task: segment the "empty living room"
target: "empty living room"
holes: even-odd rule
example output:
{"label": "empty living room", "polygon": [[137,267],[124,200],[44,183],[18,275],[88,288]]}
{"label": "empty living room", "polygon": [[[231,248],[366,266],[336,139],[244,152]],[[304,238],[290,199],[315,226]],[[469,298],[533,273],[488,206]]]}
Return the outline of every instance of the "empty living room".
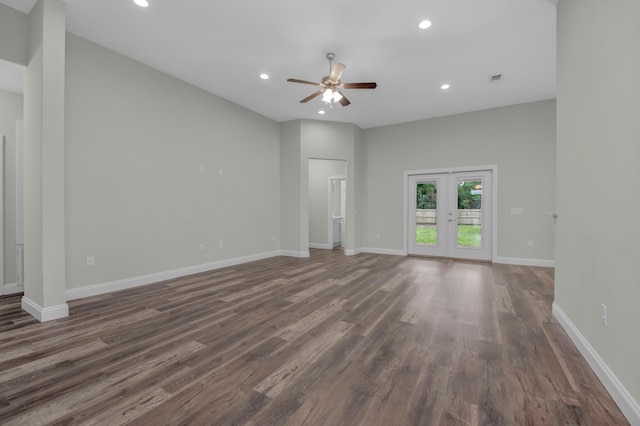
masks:
{"label": "empty living room", "polygon": [[225,4],[204,1],[120,0],[105,2],[73,0],[0,0],[0,236],[0,425],[640,425],[639,246],[633,218],[640,205],[633,189],[640,178],[636,162],[640,157],[639,2],[583,0],[411,0],[398,5],[363,1],[314,4],[290,0]]}

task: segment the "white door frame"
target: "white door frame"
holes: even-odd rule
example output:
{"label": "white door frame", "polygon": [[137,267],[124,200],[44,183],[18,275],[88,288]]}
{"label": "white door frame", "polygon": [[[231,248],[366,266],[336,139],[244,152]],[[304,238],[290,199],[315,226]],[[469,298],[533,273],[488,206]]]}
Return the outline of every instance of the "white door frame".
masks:
{"label": "white door frame", "polygon": [[497,257],[497,217],[498,187],[497,183],[498,179],[498,169],[497,165],[489,165],[485,166],[459,167],[451,168],[405,171],[403,180],[404,192],[403,239],[403,255],[408,256],[408,203],[410,195],[415,197],[414,193],[410,194],[409,183],[409,177],[416,175],[441,174],[459,173],[468,172],[491,171],[492,175],[492,198],[491,207],[492,209],[491,222],[492,229],[491,234],[491,261],[493,262]]}
{"label": "white door frame", "polygon": [[24,175],[24,125],[22,120],[18,120],[16,131],[16,287],[13,292],[24,292],[24,225],[23,196],[24,191],[23,187]]}
{"label": "white door frame", "polygon": [[4,294],[4,224],[4,135],[0,133],[0,260],[0,296]]}

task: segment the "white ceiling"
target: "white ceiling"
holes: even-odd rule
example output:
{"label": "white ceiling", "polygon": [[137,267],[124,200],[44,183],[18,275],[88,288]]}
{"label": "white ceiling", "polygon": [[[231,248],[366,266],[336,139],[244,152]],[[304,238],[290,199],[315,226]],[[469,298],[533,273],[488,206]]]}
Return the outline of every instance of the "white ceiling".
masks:
{"label": "white ceiling", "polygon": [[[375,0],[325,0],[321,2],[304,0],[240,1],[182,0],[151,0],[148,9],[140,8],[130,0],[66,0],[68,31],[128,56],[279,122],[302,118],[356,123],[361,129],[513,104],[555,98],[555,31],[556,0],[405,0],[398,2]],[[343,92],[353,104],[347,107],[336,105],[329,110],[319,97],[305,104],[297,102],[317,90],[312,86],[285,82],[288,77],[316,81],[328,74],[329,65],[324,53],[336,52],[336,61],[346,64],[342,82],[378,82],[376,90],[347,90]],[[0,0],[0,2],[26,13],[34,6],[36,0]],[[417,24],[425,18],[433,22],[431,29],[419,30]],[[490,84],[489,79],[494,74],[503,74],[503,82]],[[446,92],[439,88],[445,81],[452,86]],[[263,81],[257,76],[267,72],[271,78]],[[317,115],[320,108],[328,112],[323,116]]]}

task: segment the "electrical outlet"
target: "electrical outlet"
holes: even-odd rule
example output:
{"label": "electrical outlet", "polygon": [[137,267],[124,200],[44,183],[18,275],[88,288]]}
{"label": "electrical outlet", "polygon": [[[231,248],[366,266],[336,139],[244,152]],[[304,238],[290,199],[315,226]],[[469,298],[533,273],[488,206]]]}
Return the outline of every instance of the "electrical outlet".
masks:
{"label": "electrical outlet", "polygon": [[88,256],[90,257],[86,257],[86,267],[94,267],[95,265],[95,258],[92,256]]}
{"label": "electrical outlet", "polygon": [[376,235],[376,239],[381,239],[381,234],[377,233]]}
{"label": "electrical outlet", "polygon": [[605,304],[601,304],[601,323],[605,326],[607,326],[608,318],[607,307]]}
{"label": "electrical outlet", "polygon": [[274,235],[273,234],[271,238],[273,242],[274,241],[276,240],[276,236]]}
{"label": "electrical outlet", "polygon": [[218,244],[218,248],[221,249],[223,248],[223,241],[219,241]]}
{"label": "electrical outlet", "polygon": [[533,245],[533,240],[528,240],[528,247],[533,247],[534,243]]}
{"label": "electrical outlet", "polygon": [[205,245],[204,243],[200,243],[199,248],[200,251],[204,251],[205,249]]}

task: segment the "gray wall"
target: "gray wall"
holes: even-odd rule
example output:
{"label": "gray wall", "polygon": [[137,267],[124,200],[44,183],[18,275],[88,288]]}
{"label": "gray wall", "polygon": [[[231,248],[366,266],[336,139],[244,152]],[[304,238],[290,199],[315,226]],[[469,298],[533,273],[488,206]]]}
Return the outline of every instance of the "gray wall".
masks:
{"label": "gray wall", "polygon": [[289,254],[296,255],[304,255],[309,251],[302,241],[303,233],[301,229],[301,186],[300,127],[300,120],[295,120],[280,124],[280,189],[281,193],[280,216],[281,238],[280,248]]}
{"label": "gray wall", "polygon": [[23,175],[24,247],[24,294],[23,303],[57,311],[63,316],[67,313],[65,290],[67,284],[65,239],[65,134],[64,130],[65,90],[65,60],[66,20],[65,5],[62,0],[40,0],[34,7],[29,16],[29,62],[25,70],[24,89],[24,171]]}
{"label": "gray wall", "polygon": [[[640,402],[640,341],[638,337],[640,289],[640,230],[635,222],[635,212],[640,211],[640,198],[637,193],[640,180],[640,83],[638,77],[640,73],[640,2],[633,0],[616,0],[614,8],[610,3],[594,0],[563,0],[558,3],[557,156],[558,211],[555,303],[636,401]],[[608,326],[600,324],[600,304],[608,306]]]}
{"label": "gray wall", "polygon": [[16,282],[16,258],[15,254],[16,242],[16,191],[15,169],[16,163],[16,120],[22,120],[23,114],[23,98],[21,94],[12,93],[0,90],[0,134],[4,134],[5,138],[4,153],[4,264],[4,284],[11,284]]}
{"label": "gray wall", "polygon": [[345,246],[347,253],[354,254],[360,246],[359,226],[356,211],[363,202],[363,193],[360,178],[363,174],[363,164],[356,156],[362,154],[362,130],[353,124],[327,122],[312,120],[296,120],[281,124],[281,192],[283,201],[281,205],[282,247],[288,254],[300,256],[308,255],[309,237],[309,158],[340,160],[346,162],[347,196],[346,226],[347,230]]}
{"label": "gray wall", "polygon": [[[363,246],[372,248],[394,250],[403,250],[404,171],[492,165],[498,166],[498,241],[498,256],[506,258],[554,260],[554,226],[552,218],[544,214],[555,212],[555,100],[544,101],[364,130],[366,149],[366,183],[367,187],[366,214]],[[520,216],[510,215],[512,207],[523,208],[526,214]],[[534,247],[527,247],[527,240],[534,240]]]}
{"label": "gray wall", "polygon": [[[363,131],[353,124],[343,123],[333,123],[311,120],[301,120],[301,165],[302,193],[301,200],[308,200],[308,159],[315,158],[342,160],[346,163],[346,179],[347,183],[346,206],[346,240],[343,244],[348,254],[357,249],[356,245],[358,228],[355,211],[362,195],[359,189],[361,183],[356,178],[360,173],[360,164],[356,159],[356,154],[360,148],[361,140],[359,134]],[[309,218],[307,202],[302,202],[301,211],[301,222],[303,230],[308,229],[308,222]],[[308,247],[308,230],[303,241]]]}
{"label": "gray wall", "polygon": [[[279,249],[280,219],[280,131],[277,123],[88,41],[68,34],[67,45],[66,128],[66,185],[68,289],[271,251]],[[95,256],[96,267],[87,268],[84,263],[87,256]],[[218,241],[224,241],[224,249],[218,249]],[[198,250],[201,243],[205,244],[205,251]]]}
{"label": "gray wall", "polygon": [[27,65],[28,61],[29,45],[29,19],[27,15],[7,6],[0,4],[0,59],[22,65]]}

